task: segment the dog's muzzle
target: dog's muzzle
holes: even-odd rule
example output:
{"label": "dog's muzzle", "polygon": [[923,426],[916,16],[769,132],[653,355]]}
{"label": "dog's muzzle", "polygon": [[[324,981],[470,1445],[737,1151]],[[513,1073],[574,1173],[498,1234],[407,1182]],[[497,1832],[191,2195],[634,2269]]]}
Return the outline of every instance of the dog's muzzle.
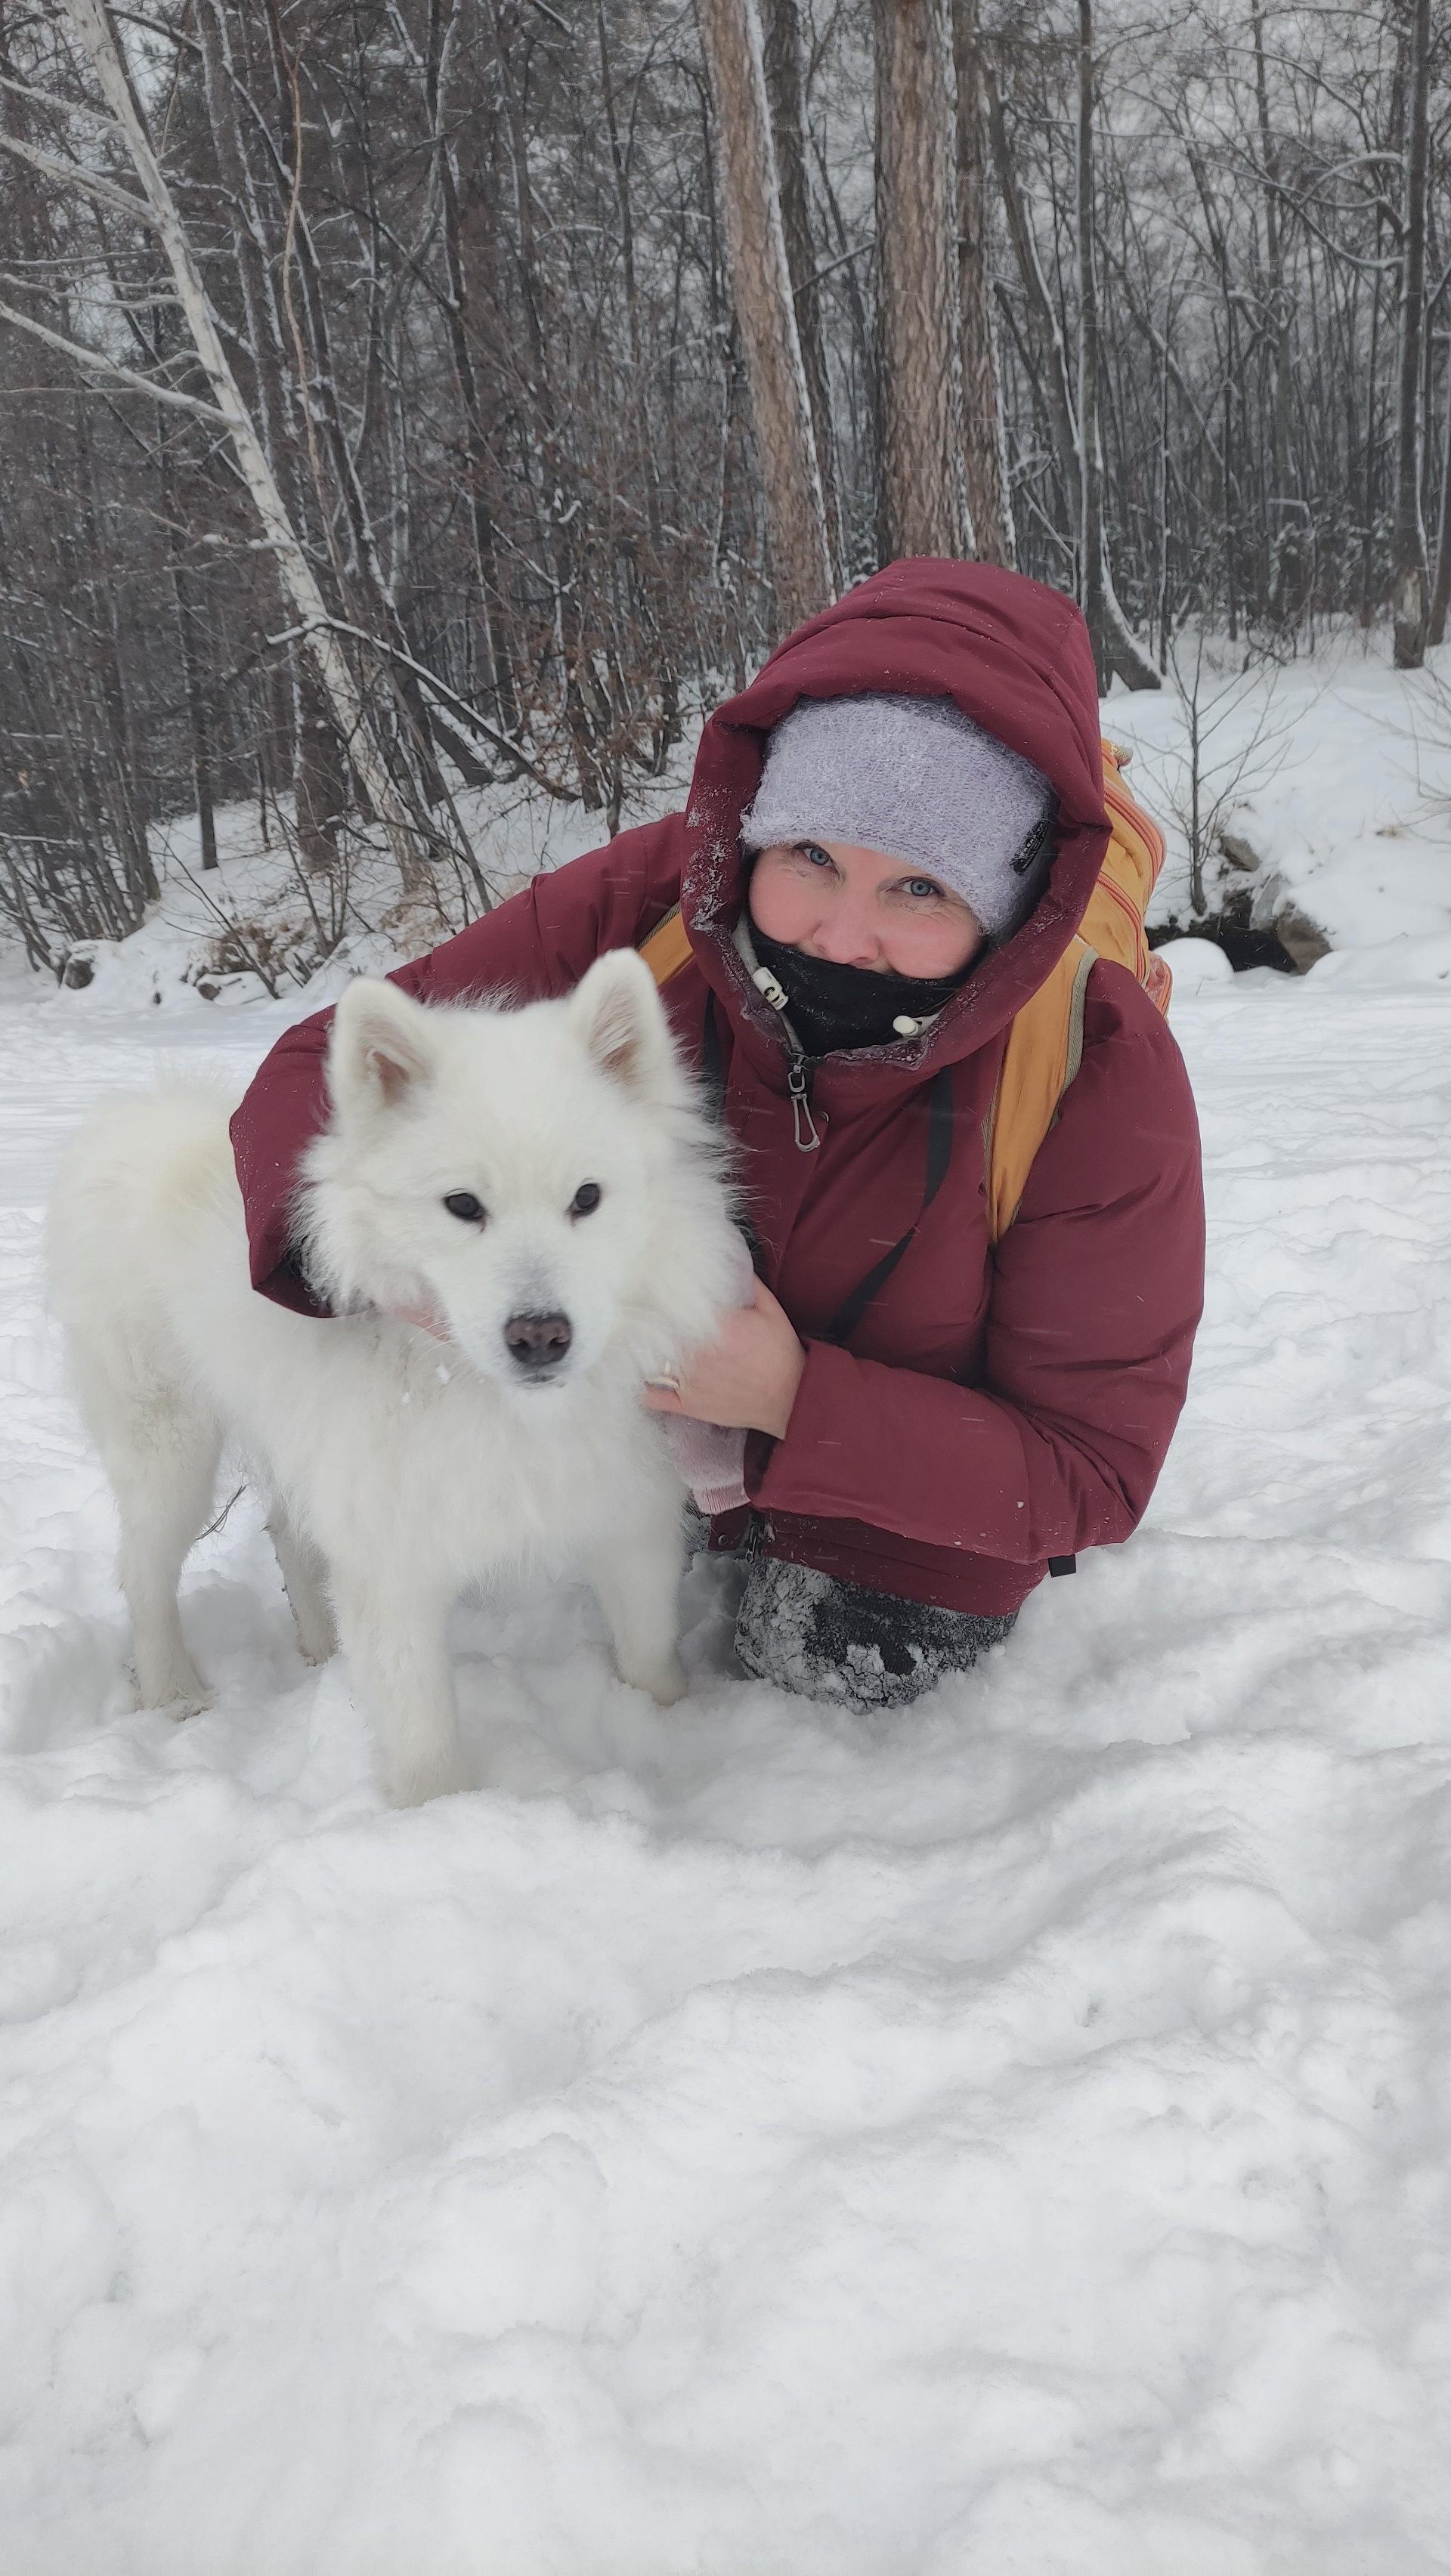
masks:
{"label": "dog's muzzle", "polygon": [[538,1377],[545,1376],[562,1362],[572,1345],[571,1321],[565,1314],[527,1312],[513,1315],[504,1326],[504,1339],[512,1360],[521,1372]]}

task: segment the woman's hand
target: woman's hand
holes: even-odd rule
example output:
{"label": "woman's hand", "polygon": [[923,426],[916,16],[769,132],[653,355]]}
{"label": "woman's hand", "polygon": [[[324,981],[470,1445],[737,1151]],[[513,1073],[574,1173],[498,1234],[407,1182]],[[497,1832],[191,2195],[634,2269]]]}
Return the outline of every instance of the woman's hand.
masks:
{"label": "woman's hand", "polygon": [[780,1303],[763,1283],[756,1280],[752,1305],[730,1311],[714,1344],[693,1354],[681,1373],[677,1387],[647,1384],[643,1400],[653,1410],[736,1428],[760,1430],[778,1438],[785,1434],[807,1356]]}
{"label": "woman's hand", "polygon": [[390,1306],[385,1310],[392,1320],[423,1330],[437,1340],[446,1341],[451,1338],[449,1325],[424,1292],[420,1291],[420,1301],[415,1304]]}

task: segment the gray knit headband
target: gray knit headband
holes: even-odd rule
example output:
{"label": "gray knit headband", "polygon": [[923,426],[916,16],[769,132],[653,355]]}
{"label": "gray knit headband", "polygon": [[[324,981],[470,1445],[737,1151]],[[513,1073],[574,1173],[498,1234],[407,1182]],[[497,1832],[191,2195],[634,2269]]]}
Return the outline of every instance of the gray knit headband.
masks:
{"label": "gray knit headband", "polygon": [[770,734],[759,788],[741,828],[748,851],[811,839],[857,846],[922,867],[964,899],[992,938],[1001,942],[1026,918],[1046,880],[1053,849],[1054,797],[1046,776],[970,720],[949,699],[874,694],[799,703]]}

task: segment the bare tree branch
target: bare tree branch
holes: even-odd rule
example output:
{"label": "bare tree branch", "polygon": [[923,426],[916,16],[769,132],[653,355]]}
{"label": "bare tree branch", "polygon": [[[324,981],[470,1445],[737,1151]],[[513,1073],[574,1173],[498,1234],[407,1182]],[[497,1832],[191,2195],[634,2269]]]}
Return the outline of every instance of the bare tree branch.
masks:
{"label": "bare tree branch", "polygon": [[216,406],[174,390],[131,369],[102,352],[97,351],[56,333],[8,304],[0,303],[0,319],[40,340],[88,368],[146,395],[149,399],[185,411],[223,428],[232,427],[227,415]]}

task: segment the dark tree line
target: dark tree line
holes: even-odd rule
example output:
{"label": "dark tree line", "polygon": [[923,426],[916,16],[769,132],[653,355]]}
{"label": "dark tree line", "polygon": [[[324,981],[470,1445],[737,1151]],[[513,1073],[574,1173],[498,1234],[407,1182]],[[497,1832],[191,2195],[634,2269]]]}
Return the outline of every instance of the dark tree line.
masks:
{"label": "dark tree line", "polygon": [[1289,652],[1324,619],[1392,617],[1397,659],[1412,666],[1443,632],[1451,590],[1451,262],[1445,26],[1424,0],[1349,10],[1214,0],[1132,11],[1083,0],[720,0],[148,0],[135,14],[91,0],[0,1],[0,903],[38,963],[135,925],[156,892],[149,826],[195,807],[208,861],[217,805],[250,796],[320,876],[360,825],[387,836],[403,878],[470,910],[490,900],[459,809],[460,790],[513,778],[617,821],[635,785],[661,770],[692,706],[743,679],[786,623],[895,552],[930,548],[1006,560],[1081,597],[1104,671],[1152,687],[1186,617]]}

